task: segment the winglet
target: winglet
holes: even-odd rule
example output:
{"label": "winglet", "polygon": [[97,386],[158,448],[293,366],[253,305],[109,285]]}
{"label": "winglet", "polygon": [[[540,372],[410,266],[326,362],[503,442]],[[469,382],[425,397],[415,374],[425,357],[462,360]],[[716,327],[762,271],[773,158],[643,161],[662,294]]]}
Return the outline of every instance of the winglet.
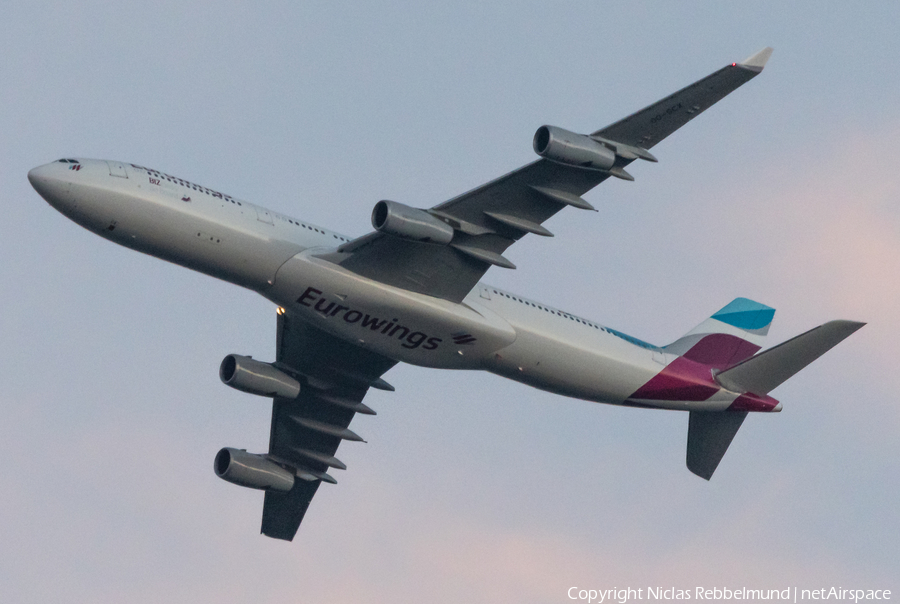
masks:
{"label": "winglet", "polygon": [[765,48],[754,54],[738,64],[740,66],[747,69],[758,72],[761,72],[769,59],[774,49],[770,47],[765,47]]}

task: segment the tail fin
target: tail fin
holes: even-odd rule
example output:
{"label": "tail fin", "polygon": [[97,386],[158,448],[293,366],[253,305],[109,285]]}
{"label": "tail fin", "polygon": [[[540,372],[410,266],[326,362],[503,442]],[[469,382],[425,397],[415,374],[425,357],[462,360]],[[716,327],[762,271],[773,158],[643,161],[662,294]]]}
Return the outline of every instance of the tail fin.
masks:
{"label": "tail fin", "polygon": [[775,312],[773,308],[745,298],[737,298],[675,342],[665,347],[666,352],[682,356],[694,361],[720,369],[734,365],[752,356],[761,348],[772,321]]}
{"label": "tail fin", "polygon": [[693,473],[707,480],[710,479],[748,413],[747,411],[729,412],[714,412],[690,411],[686,464],[689,470]]}
{"label": "tail fin", "polygon": [[[734,392],[747,393],[764,396],[863,326],[861,322],[838,320],[826,323],[759,354],[737,363],[715,375],[715,380],[723,387]],[[706,412],[690,411],[686,463],[690,471],[706,480],[710,479],[748,413],[744,411]]]}
{"label": "tail fin", "polygon": [[778,345],[760,354],[738,363],[716,374],[715,378],[718,383],[729,390],[737,392],[749,392],[759,395],[765,395],[821,356],[863,326],[865,323],[841,320],[836,320],[824,324]]}

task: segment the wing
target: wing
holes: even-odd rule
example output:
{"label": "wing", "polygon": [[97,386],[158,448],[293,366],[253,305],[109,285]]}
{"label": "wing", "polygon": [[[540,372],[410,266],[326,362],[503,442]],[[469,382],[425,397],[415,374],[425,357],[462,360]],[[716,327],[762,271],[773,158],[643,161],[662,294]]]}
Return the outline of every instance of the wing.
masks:
{"label": "wing", "polygon": [[292,540],[319,485],[323,482],[337,482],[327,473],[331,468],[346,469],[345,465],[334,457],[341,440],[363,440],[348,428],[355,413],[375,414],[361,402],[370,386],[391,389],[380,377],[397,362],[342,341],[284,312],[278,315],[276,366],[298,378],[302,385],[300,396],[296,399],[274,398],[268,456],[298,470],[292,491],[285,493],[266,491],[261,532],[269,537]]}
{"label": "wing", "polygon": [[581,168],[541,159],[435,207],[427,212],[455,228],[450,245],[420,242],[378,232],[374,232],[341,246],[331,259],[357,274],[397,287],[457,302],[463,300],[491,265],[515,268],[502,254],[509,246],[528,233],[551,236],[541,224],[567,205],[583,209],[593,209],[581,196],[611,176],[632,180],[623,168],[638,158],[656,160],[647,150],[759,73],[772,51],[767,48],[742,62],[729,65],[685,88],[590,136],[616,152],[615,165],[608,171]]}

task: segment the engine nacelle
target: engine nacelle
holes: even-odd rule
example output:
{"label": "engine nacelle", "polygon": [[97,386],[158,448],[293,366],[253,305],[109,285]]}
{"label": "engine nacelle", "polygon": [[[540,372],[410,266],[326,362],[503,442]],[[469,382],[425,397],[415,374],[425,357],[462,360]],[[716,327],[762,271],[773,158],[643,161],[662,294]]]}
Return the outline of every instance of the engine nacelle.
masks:
{"label": "engine nacelle", "polygon": [[261,362],[245,356],[232,354],[225,357],[220,365],[219,374],[222,382],[234,388],[249,393],[269,397],[279,397],[294,399],[299,395],[301,387],[297,380],[269,364]]}
{"label": "engine nacelle", "polygon": [[533,142],[534,151],[542,157],[552,161],[581,168],[607,171],[615,165],[616,153],[599,142],[586,135],[578,134],[558,127],[544,125],[536,131]]}
{"label": "engine nacelle", "polygon": [[214,468],[217,475],[226,481],[245,487],[283,492],[287,492],[292,489],[295,478],[294,474],[261,455],[248,453],[242,450],[227,447],[220,450],[215,457]]}
{"label": "engine nacelle", "polygon": [[372,225],[376,230],[412,240],[442,244],[448,244],[453,239],[454,228],[423,210],[411,207],[394,201],[382,200],[375,205],[372,214]]}

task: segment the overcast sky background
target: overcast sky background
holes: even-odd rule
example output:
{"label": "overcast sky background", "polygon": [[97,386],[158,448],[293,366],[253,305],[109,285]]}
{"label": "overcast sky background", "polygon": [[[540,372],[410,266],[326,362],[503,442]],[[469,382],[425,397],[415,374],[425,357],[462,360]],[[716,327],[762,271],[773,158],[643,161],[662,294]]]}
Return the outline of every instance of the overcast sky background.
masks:
{"label": "overcast sky background", "polygon": [[[893,2],[607,3],[294,3],[85,2],[8,3],[0,20],[0,377],[0,602],[470,602],[565,603],[568,587],[880,588],[900,593],[900,401],[900,208],[899,4]],[[774,344],[833,318],[861,320],[870,324],[772,394],[785,403],[781,415],[750,416],[709,484],[684,468],[688,414],[611,407],[558,397],[489,375],[397,367],[385,376],[398,391],[367,396],[378,417],[359,416],[351,425],[369,444],[345,443],[338,453],[350,468],[320,489],[293,544],[258,535],[263,494],[220,481],[211,466],[220,446],[266,450],[271,403],[224,387],[216,372],[227,352],[274,358],[275,308],[256,294],[111,244],[58,215],[27,184],[27,170],[60,157],[112,158],[147,165],[355,237],[368,231],[371,206],[383,197],[427,208],[532,160],[531,135],[542,123],[591,132],[769,44],[776,50],[765,72],[654,149],[661,162],[634,164],[635,183],[610,180],[586,196],[600,212],[563,211],[548,223],[556,238],[527,238],[507,252],[519,270],[490,269],[485,280],[659,344],[671,342],[739,295],[779,309],[768,339]]]}

